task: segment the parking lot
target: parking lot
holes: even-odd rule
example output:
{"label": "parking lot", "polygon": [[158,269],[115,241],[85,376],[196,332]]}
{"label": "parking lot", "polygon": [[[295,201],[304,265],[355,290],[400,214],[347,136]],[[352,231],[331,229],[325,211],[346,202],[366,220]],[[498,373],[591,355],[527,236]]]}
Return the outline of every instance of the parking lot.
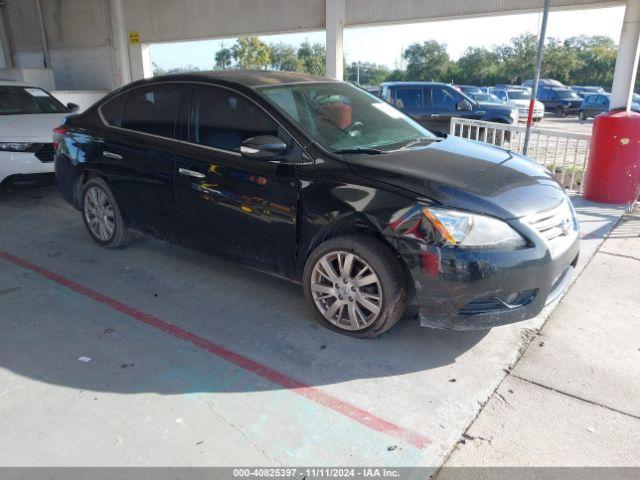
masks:
{"label": "parking lot", "polygon": [[[144,237],[121,250],[104,250],[89,239],[79,213],[62,201],[54,187],[0,192],[0,215],[3,219],[0,235],[0,411],[0,430],[11,433],[0,438],[1,465],[96,466],[169,465],[210,466],[327,464],[332,465],[438,466],[445,459],[554,306],[532,320],[487,331],[451,332],[420,328],[415,320],[405,319],[387,335],[368,341],[350,339],[317,326],[304,300],[300,286],[217,259]],[[585,266],[621,214],[621,209],[577,201],[582,241],[579,271]]]}

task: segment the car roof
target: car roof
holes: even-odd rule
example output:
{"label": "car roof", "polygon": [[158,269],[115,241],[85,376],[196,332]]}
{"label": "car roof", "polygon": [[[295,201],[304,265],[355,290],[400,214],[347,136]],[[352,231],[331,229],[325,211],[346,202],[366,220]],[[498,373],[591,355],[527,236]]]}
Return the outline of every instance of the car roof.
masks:
{"label": "car roof", "polygon": [[317,82],[335,82],[337,81],[326,77],[295,72],[287,72],[260,70],[224,70],[222,71],[192,72],[186,73],[166,75],[154,77],[152,81],[180,80],[221,80],[226,82],[237,83],[252,88],[270,85],[279,85],[296,83]]}
{"label": "car roof", "polygon": [[429,86],[433,85],[442,86],[447,86],[451,87],[452,85],[441,82],[416,81],[415,81],[393,81],[389,82],[383,82],[382,85],[385,86]]}

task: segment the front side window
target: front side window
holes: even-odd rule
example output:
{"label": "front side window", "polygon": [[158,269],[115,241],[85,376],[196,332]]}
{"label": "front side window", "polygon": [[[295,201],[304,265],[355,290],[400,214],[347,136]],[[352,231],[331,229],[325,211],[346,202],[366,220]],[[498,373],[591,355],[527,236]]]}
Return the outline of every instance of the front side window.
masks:
{"label": "front side window", "polygon": [[337,151],[348,149],[371,149],[392,150],[421,138],[436,138],[433,134],[384,101],[365,92],[349,84],[336,82],[321,82],[274,86],[266,86],[258,89],[273,105],[279,109],[308,136],[330,150]]}
{"label": "front side window", "polygon": [[68,113],[68,110],[60,102],[45,91],[39,88],[32,87],[12,86],[0,86],[0,115],[38,114],[57,113]]}
{"label": "front side window", "polygon": [[458,102],[463,100],[462,96],[452,90],[442,87],[431,87],[431,105],[432,109],[436,110],[452,112],[456,111],[456,105]]}
{"label": "front side window", "polygon": [[199,144],[232,151],[240,151],[241,144],[248,138],[264,135],[283,136],[277,123],[255,104],[241,95],[229,90],[222,88],[199,86],[194,88],[192,95],[190,122],[191,141]]}
{"label": "front side window", "polygon": [[175,137],[178,109],[184,87],[175,85],[153,85],[148,87],[135,88],[128,93],[122,113],[121,128],[167,137]]}

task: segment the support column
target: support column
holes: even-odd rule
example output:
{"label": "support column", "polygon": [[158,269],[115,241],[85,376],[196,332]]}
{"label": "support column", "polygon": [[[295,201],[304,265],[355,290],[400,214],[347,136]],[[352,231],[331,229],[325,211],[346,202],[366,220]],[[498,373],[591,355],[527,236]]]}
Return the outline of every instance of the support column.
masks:
{"label": "support column", "polygon": [[637,74],[640,51],[640,0],[627,0],[626,8],[617,55],[612,88],[611,100],[610,104],[612,108],[625,108],[630,111],[635,80]]}
{"label": "support column", "polygon": [[10,45],[9,40],[8,34],[6,26],[4,22],[3,11],[4,6],[0,2],[0,69],[5,68],[11,68],[13,65],[11,55]]}
{"label": "support column", "polygon": [[131,82],[131,74],[129,58],[129,50],[127,46],[127,40],[128,36],[124,18],[124,10],[122,0],[110,0],[109,6],[110,10],[111,33],[112,39],[112,48],[114,75],[114,87],[118,87]]}
{"label": "support column", "polygon": [[145,78],[151,78],[153,75],[152,63],[150,53],[150,48],[148,44],[129,44],[129,57],[130,63],[131,81],[139,80]]}
{"label": "support column", "polygon": [[326,21],[326,76],[339,80],[343,80],[344,72],[343,35],[346,13],[346,0],[326,0],[325,23]]}

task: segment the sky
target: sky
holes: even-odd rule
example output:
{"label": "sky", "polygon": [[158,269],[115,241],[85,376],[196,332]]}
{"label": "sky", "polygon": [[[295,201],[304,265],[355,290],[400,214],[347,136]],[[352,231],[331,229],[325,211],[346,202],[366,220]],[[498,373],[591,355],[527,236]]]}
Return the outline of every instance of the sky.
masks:
{"label": "sky", "polygon": [[[542,14],[535,13],[494,17],[478,18],[386,26],[347,28],[344,32],[344,51],[348,63],[358,61],[382,64],[392,68],[401,67],[401,51],[412,43],[433,40],[447,44],[449,54],[454,59],[458,59],[467,47],[486,47],[507,42],[512,38],[526,32],[538,33]],[[618,42],[624,13],[624,6],[576,11],[551,11],[546,36],[563,39],[580,35],[606,35]],[[212,68],[215,54],[223,45],[229,47],[234,43],[235,38],[159,44],[151,45],[151,57],[153,62],[165,69],[190,65],[206,70]],[[298,45],[307,39],[312,43],[325,43],[324,31],[276,35],[260,36],[267,43],[281,42]]]}

